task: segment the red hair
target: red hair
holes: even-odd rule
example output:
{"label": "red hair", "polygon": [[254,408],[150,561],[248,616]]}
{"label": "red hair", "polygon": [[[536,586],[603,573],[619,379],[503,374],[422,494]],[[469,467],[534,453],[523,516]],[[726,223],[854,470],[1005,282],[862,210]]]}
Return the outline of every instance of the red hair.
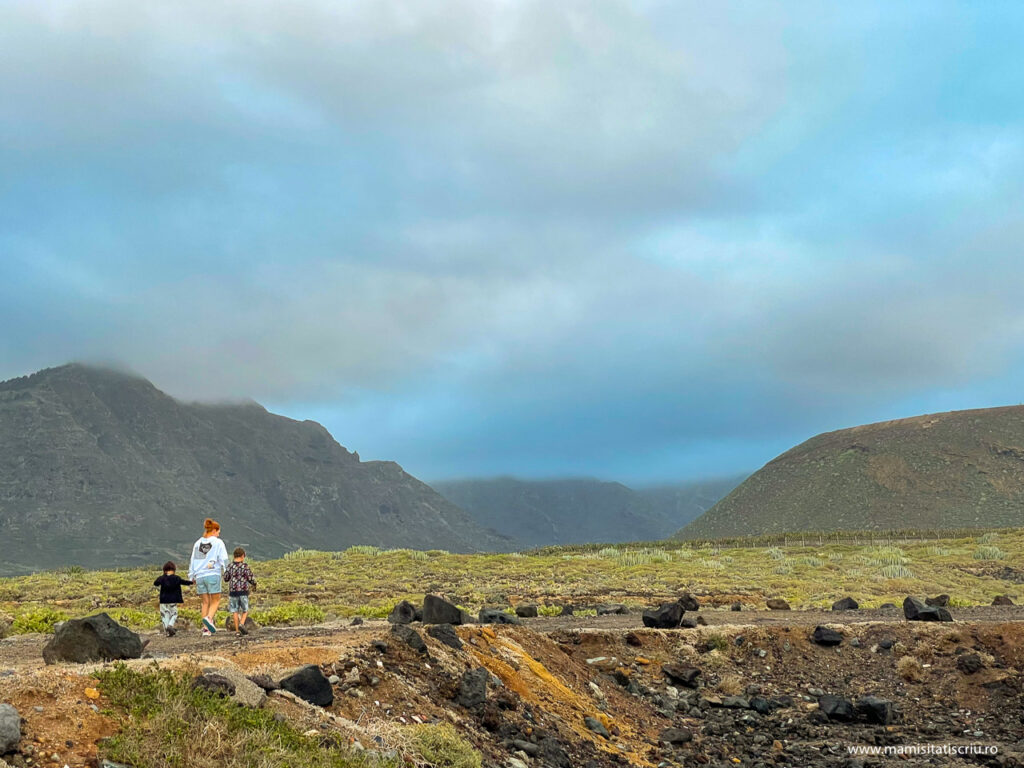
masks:
{"label": "red hair", "polygon": [[218,522],[210,518],[206,518],[204,522],[204,534],[208,535],[214,532],[219,532],[221,527]]}

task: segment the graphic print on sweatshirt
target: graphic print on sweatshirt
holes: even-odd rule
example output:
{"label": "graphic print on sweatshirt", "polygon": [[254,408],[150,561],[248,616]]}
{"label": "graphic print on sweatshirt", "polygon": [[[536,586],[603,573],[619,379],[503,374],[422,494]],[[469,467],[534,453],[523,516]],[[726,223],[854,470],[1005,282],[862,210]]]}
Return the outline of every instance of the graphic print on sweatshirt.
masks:
{"label": "graphic print on sweatshirt", "polygon": [[199,544],[198,548],[200,553],[205,556],[211,551],[212,547],[212,542],[204,542]]}

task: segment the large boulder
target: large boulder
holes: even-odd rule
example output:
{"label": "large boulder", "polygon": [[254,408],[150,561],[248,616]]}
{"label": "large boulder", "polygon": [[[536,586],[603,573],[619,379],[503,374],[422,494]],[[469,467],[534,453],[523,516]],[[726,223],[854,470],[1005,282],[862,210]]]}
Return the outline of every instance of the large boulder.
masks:
{"label": "large boulder", "polygon": [[308,665],[280,681],[281,688],[310,703],[322,707],[330,706],[334,700],[333,687],[317,665]]}
{"label": "large boulder", "polygon": [[942,607],[930,606],[916,598],[909,596],[904,600],[903,607],[905,618],[909,621],[951,621],[953,620],[948,610]]}
{"label": "large boulder", "polygon": [[479,613],[478,620],[480,624],[519,624],[519,618],[498,608],[482,608]]}
{"label": "large boulder", "polygon": [[841,644],[843,640],[843,635],[837,631],[821,625],[816,627],[811,636],[811,641],[818,645],[827,646],[835,646]]}
{"label": "large boulder", "polygon": [[464,623],[463,613],[459,607],[440,597],[429,594],[425,596],[422,611],[422,620],[424,624],[445,624],[460,625]]}
{"label": "large boulder", "polygon": [[836,611],[859,610],[859,603],[853,598],[848,596],[836,601],[832,605],[832,611]]}
{"label": "large boulder", "polygon": [[782,610],[786,611],[791,610],[791,608],[787,601],[781,598],[773,598],[766,600],[766,605],[769,610]]}
{"label": "large boulder", "polygon": [[515,607],[515,612],[518,617],[523,618],[536,618],[539,616],[538,607],[536,604],[520,604]]}
{"label": "large boulder", "polygon": [[685,611],[695,612],[699,610],[700,605],[697,599],[689,593],[684,593],[678,600],[679,603]]}
{"label": "large boulder", "polygon": [[884,725],[890,725],[896,718],[893,702],[870,695],[857,700],[854,706],[855,713],[869,722]]}
{"label": "large boulder", "polygon": [[946,594],[941,594],[934,597],[927,597],[925,601],[926,605],[934,607],[948,607],[950,599],[950,595]]}
{"label": "large boulder", "polygon": [[487,685],[490,675],[486,668],[480,667],[465,672],[461,678],[456,700],[462,706],[468,709],[474,709],[483,705],[486,700]]}
{"label": "large boulder", "polygon": [[819,698],[818,706],[820,711],[830,720],[845,721],[849,721],[853,719],[854,715],[854,707],[851,701],[830,695],[824,695]]}
{"label": "large boulder", "polygon": [[423,654],[428,654],[428,649],[421,635],[414,629],[408,625],[400,624],[392,625],[391,632],[395,636],[406,645],[413,650]]}
{"label": "large boulder", "polygon": [[679,745],[687,743],[691,741],[693,737],[692,733],[689,729],[683,728],[670,727],[664,729],[659,733],[658,740],[673,745]]}
{"label": "large boulder", "polygon": [[387,618],[388,621],[393,624],[409,624],[415,621],[417,616],[418,610],[413,604],[405,600],[401,600],[393,609]]}
{"label": "large boulder", "polygon": [[444,644],[456,650],[462,649],[463,645],[452,624],[440,624],[438,625],[430,625],[427,629],[427,634]]}
{"label": "large boulder", "polygon": [[14,751],[21,739],[21,718],[16,709],[11,704],[0,704],[0,755]]}
{"label": "large boulder", "polygon": [[681,685],[690,688],[697,688],[699,684],[697,679],[701,673],[701,669],[674,664],[662,665],[662,671],[665,677],[674,684]]}
{"label": "large boulder", "polygon": [[679,627],[684,611],[680,604],[677,600],[676,602],[664,603],[657,608],[645,610],[642,615],[642,620],[645,627],[654,628],[670,629]]}
{"label": "large boulder", "polygon": [[58,626],[53,637],[44,647],[42,653],[45,663],[50,664],[61,662],[83,663],[141,658],[143,645],[140,635],[120,625],[104,612],[84,619],[71,619]]}

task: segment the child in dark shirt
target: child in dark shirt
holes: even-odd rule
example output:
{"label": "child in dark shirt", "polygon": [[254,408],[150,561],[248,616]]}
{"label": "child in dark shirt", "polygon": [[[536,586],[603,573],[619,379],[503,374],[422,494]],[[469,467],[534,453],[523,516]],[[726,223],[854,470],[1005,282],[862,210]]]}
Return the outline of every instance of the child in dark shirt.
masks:
{"label": "child in dark shirt", "polygon": [[154,580],[154,586],[160,587],[160,614],[163,628],[168,637],[173,637],[176,632],[175,626],[178,613],[178,606],[184,602],[181,589],[181,585],[192,585],[193,582],[182,578],[176,575],[176,565],[169,561],[163,566],[163,575]]}

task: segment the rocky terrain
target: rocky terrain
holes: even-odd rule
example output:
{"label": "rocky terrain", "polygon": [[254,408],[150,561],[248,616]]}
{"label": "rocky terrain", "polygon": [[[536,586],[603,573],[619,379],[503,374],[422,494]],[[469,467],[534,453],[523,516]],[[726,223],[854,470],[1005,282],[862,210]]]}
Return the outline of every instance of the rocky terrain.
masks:
{"label": "rocky terrain", "polygon": [[1024,406],[1004,407],[943,413],[866,425],[818,435],[772,460],[704,514],[678,532],[682,538],[708,538],[802,531],[925,529],[1010,526],[1019,524],[1024,500]]}
{"label": "rocky terrain", "polygon": [[184,558],[206,515],[221,520],[226,537],[264,558],[302,547],[339,549],[355,544],[461,551],[509,549],[509,541],[478,526],[463,511],[392,462],[364,461],[338,444],[321,425],[273,415],[255,403],[220,405],[182,403],[161,392],[146,380],[120,372],[71,364],[0,384],[0,575],[74,564],[111,567]]}
{"label": "rocky terrain", "polygon": [[[796,766],[967,765],[1024,766],[1024,686],[1024,612],[1016,607],[978,608],[953,622],[907,623],[900,611],[838,611],[823,618],[819,612],[710,610],[702,607],[683,616],[704,620],[692,628],[651,629],[636,615],[519,619],[517,625],[441,625],[368,623],[259,631],[245,639],[223,633],[206,640],[190,629],[171,639],[150,633],[143,659],[126,662],[135,675],[152,675],[154,662],[216,695],[234,696],[243,706],[263,708],[323,744],[347,744],[364,764],[431,764],[413,751],[406,736],[418,724],[448,724],[481,755],[479,765],[512,768],[552,766]],[[132,724],[119,713],[110,664],[42,664],[43,637],[23,636],[0,642],[1,698],[23,717],[18,740],[3,749],[3,718],[0,712],[0,752],[9,765],[92,765],[117,744],[116,733]],[[938,753],[889,757],[849,751],[912,747]],[[941,753],[975,746],[996,752],[960,756]]]}
{"label": "rocky terrain", "polygon": [[700,515],[741,482],[741,477],[638,489],[634,489],[619,483],[586,478],[571,478],[535,481],[506,477],[437,482],[432,486],[455,504],[466,511],[483,527],[493,529],[530,547],[602,542],[650,541],[668,538],[683,525]]}

